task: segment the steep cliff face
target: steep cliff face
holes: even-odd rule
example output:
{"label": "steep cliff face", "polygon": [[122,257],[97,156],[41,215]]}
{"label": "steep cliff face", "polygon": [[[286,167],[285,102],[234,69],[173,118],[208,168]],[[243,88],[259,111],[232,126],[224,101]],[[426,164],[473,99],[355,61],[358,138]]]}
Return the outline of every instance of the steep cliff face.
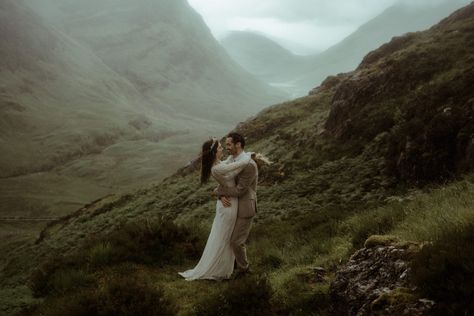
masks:
{"label": "steep cliff face", "polygon": [[474,94],[471,86],[474,79],[474,66],[472,57],[474,53],[473,35],[472,4],[423,33],[411,33],[393,40],[367,55],[357,69],[341,81],[332,101],[332,110],[324,127],[337,139],[365,142],[383,134],[386,144],[386,159],[389,171],[404,179],[420,182],[446,178],[473,165],[469,158],[473,140]]}

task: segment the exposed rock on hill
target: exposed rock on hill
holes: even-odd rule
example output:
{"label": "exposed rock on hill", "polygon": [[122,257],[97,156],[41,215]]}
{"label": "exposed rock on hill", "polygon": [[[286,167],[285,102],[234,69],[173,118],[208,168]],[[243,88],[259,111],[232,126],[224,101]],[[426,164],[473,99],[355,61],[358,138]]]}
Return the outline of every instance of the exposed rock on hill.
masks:
{"label": "exposed rock on hill", "polygon": [[399,177],[417,182],[445,178],[472,167],[472,161],[468,161],[469,147],[473,140],[474,130],[472,123],[474,116],[474,91],[471,86],[474,81],[474,45],[472,4],[451,16],[426,32],[412,33],[396,38],[367,55],[357,69],[343,78],[334,95],[331,112],[324,128],[341,141],[351,140],[362,143],[379,135],[387,146],[386,157],[389,171]]}
{"label": "exposed rock on hill", "polygon": [[346,264],[337,271],[336,277],[330,286],[335,310],[338,315],[429,315],[430,310],[434,303],[427,299],[418,298],[415,294],[409,281],[410,265],[411,258],[419,251],[420,245],[415,243],[403,242],[391,236],[372,236],[365,242],[365,247],[354,253]]}

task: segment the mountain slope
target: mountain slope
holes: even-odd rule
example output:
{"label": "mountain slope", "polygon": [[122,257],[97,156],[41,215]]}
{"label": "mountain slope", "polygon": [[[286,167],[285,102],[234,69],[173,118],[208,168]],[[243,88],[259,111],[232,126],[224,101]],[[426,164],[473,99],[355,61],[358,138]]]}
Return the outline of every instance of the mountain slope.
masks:
{"label": "mountain slope", "polygon": [[[82,151],[87,152],[89,147],[101,147],[117,136],[119,130],[134,137],[134,129],[128,123],[149,113],[151,122],[158,125],[154,129],[158,132],[172,131],[171,125],[165,122],[169,117],[150,111],[136,89],[129,82],[118,75],[93,54],[59,32],[46,26],[29,10],[11,1],[3,1],[1,9],[2,18],[1,22],[2,42],[0,49],[2,72],[0,77],[1,87],[2,115],[0,125],[3,140],[0,173],[3,178],[23,173],[48,169],[57,163],[68,159],[65,155],[76,156]],[[72,141],[67,150],[61,151],[62,142]]]}
{"label": "mountain slope", "polygon": [[270,39],[262,35],[256,33],[240,31],[234,31],[223,38],[220,42],[233,59],[258,78],[260,78],[269,83],[275,85],[281,82],[287,81],[303,71],[302,59]]}
{"label": "mountain slope", "polygon": [[195,144],[210,135],[224,132],[231,126],[279,98],[271,89],[234,64],[214,39],[200,17],[183,1],[102,1],[9,1],[2,2],[0,30],[2,36],[0,86],[1,118],[0,217],[47,217],[65,214],[92,200],[109,193],[134,188],[163,179],[195,153]]}
{"label": "mountain slope", "polygon": [[460,7],[470,2],[466,0],[445,1],[440,4],[425,5],[425,6],[401,3],[395,5],[389,8],[373,19],[361,26],[357,30],[342,41],[320,54],[312,56],[308,62],[308,69],[312,70],[303,75],[296,81],[298,86],[309,91],[310,88],[319,84],[329,75],[352,70],[360,63],[362,59],[367,53],[376,48],[394,36],[399,36],[405,33],[424,30],[438,22],[444,17]]}
{"label": "mountain slope", "polygon": [[[232,61],[213,37],[200,16],[184,0],[174,1],[167,0],[113,1],[72,1],[42,0],[30,4],[48,21],[52,21],[74,39],[87,46],[108,65],[130,81],[158,109],[172,115],[218,120],[232,124],[262,108],[279,100],[278,93],[248,74]],[[40,9],[44,6],[53,6],[58,10],[54,13]]]}
{"label": "mountain slope", "polygon": [[[113,299],[113,290],[101,301],[104,289],[101,285],[137,278],[149,279],[154,288],[160,287],[171,301],[184,303],[177,307],[179,313],[196,312],[218,313],[229,304],[287,314],[296,311],[308,314],[315,311],[323,313],[331,311],[331,298],[328,293],[328,285],[336,269],[372,234],[394,233],[419,242],[435,241],[460,232],[467,238],[453,242],[470,250],[474,204],[473,166],[474,116],[472,82],[474,71],[474,4],[470,4],[425,32],[409,34],[395,39],[369,54],[355,71],[329,78],[309,96],[271,107],[236,127],[248,138],[248,149],[266,154],[275,163],[260,170],[259,208],[249,245],[249,254],[257,275],[268,275],[256,280],[252,277],[223,284],[183,282],[175,273],[195,264],[212,220],[215,201],[209,196],[214,184],[199,187],[196,163],[181,169],[173,176],[154,186],[123,195],[108,196],[86,206],[69,216],[48,225],[34,245],[18,246],[15,256],[1,261],[2,283],[9,297],[21,294],[28,299],[24,285],[36,262],[47,260],[33,275],[31,288],[45,300],[35,311],[62,309],[67,312],[91,302],[100,306]],[[449,292],[449,286],[441,286],[435,299],[462,314],[470,305],[469,295],[442,302]],[[471,257],[451,257],[455,272],[469,280],[474,276]],[[436,275],[424,275],[434,283],[437,276],[451,279],[449,266],[435,266]],[[257,302],[241,298],[244,292],[263,298]],[[167,218],[182,226],[177,227],[169,222],[156,224],[155,218]],[[422,168],[429,158],[430,167],[441,166],[428,172]],[[443,253],[433,249],[432,256],[442,258]],[[425,292],[414,292],[415,297],[424,298]],[[164,252],[155,251],[159,245]],[[68,283],[70,279],[82,281]]]}
{"label": "mountain slope", "polygon": [[[139,152],[146,148],[148,159],[154,161],[139,164],[143,168],[155,163],[170,164],[157,156],[167,156],[157,152],[164,140],[186,134],[188,128],[201,126],[202,122],[179,121],[167,114],[152,107],[135,86],[105,64],[96,55],[56,29],[49,26],[24,5],[15,1],[3,1],[0,8],[2,42],[0,46],[1,65],[0,84],[0,109],[1,153],[0,182],[1,216],[50,216],[57,212],[63,214],[105,194],[113,187],[117,188],[126,182],[116,179],[128,175],[128,181],[135,176],[147,182],[151,178],[136,167],[141,157],[130,157],[129,151]],[[189,150],[182,159],[182,163],[194,151]],[[181,150],[177,148],[174,161]],[[161,173],[158,165],[157,174]]]}
{"label": "mountain slope", "polygon": [[423,30],[438,22],[444,17],[462,6],[468,4],[468,0],[457,0],[455,1],[444,1],[427,5],[400,3],[389,8],[371,20],[361,26],[355,31],[340,42],[321,53],[305,56],[296,56],[285,50],[267,38],[250,33],[242,32],[232,33],[221,41],[223,45],[234,59],[246,69],[266,82],[282,88],[294,97],[306,95],[313,87],[319,85],[327,76],[355,69],[366,54],[395,36],[399,36],[405,33]]}

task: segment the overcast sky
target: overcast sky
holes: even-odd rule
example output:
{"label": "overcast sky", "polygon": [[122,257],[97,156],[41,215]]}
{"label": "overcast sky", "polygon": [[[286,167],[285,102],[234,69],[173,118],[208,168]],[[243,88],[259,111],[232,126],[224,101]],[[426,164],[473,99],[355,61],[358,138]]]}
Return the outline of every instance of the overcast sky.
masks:
{"label": "overcast sky", "polygon": [[361,25],[377,15],[390,6],[398,2],[405,1],[411,4],[422,5],[437,3],[451,0],[256,0],[188,0],[189,4],[201,14],[216,38],[220,39],[228,32],[234,30],[246,30],[260,32],[272,38],[297,54],[306,54],[323,50],[335,44],[354,31]]}

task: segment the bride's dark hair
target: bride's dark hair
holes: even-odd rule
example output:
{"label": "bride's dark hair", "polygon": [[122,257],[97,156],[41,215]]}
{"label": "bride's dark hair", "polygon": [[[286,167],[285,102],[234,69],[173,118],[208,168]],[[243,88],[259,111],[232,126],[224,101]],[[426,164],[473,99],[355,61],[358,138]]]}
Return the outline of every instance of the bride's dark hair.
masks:
{"label": "bride's dark hair", "polygon": [[219,145],[217,139],[211,139],[207,141],[202,145],[201,160],[201,184],[207,183],[210,177],[211,173],[211,169],[214,163],[216,157],[217,151]]}

